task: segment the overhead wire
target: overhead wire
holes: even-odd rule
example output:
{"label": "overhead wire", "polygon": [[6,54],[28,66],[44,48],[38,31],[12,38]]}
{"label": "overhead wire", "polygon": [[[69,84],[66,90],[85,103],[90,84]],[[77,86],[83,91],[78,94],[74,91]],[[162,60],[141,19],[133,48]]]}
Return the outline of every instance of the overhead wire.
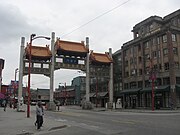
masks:
{"label": "overhead wire", "polygon": [[[70,77],[82,74],[84,73],[79,73],[78,70],[76,74],[76,72],[72,74],[68,75],[60,76],[61,78]],[[41,84],[47,82],[47,80],[42,80],[44,81],[41,81],[33,83],[33,85],[36,85]],[[55,78],[58,79],[60,77]],[[26,83],[25,81],[24,83]]]}
{"label": "overhead wire", "polygon": [[99,15],[94,18],[83,24],[71,31],[61,36],[61,37],[65,37],[65,36],[69,35],[74,32],[85,26],[94,21],[107,14],[120,7],[124,5],[130,1],[132,0],[128,0],[122,3],[107,11]]}
{"label": "overhead wire", "polygon": [[[130,1],[132,0],[128,0],[124,2],[120,4],[119,4],[111,9],[106,11],[106,12],[103,13],[99,15],[94,18],[83,24],[71,31],[61,36],[62,37],[64,37],[71,34],[72,33],[78,30],[83,27],[84,27],[90,23],[96,20],[109,13],[120,7],[124,5]],[[47,81],[41,81],[33,84],[41,84]],[[70,76],[72,76],[71,74]]]}

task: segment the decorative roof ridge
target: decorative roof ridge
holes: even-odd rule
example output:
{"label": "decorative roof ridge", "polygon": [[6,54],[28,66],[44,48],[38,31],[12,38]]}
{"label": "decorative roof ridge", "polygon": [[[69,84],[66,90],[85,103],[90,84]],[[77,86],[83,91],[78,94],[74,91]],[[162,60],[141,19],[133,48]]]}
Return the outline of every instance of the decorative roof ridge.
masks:
{"label": "decorative roof ridge", "polygon": [[[46,47],[42,46],[33,46],[32,44],[31,48],[36,48],[45,49],[49,49],[49,45],[44,46]],[[29,46],[31,45],[27,44],[27,48],[31,47]]]}
{"label": "decorative roof ridge", "polygon": [[[32,59],[42,59],[47,60],[51,58],[52,57],[52,53],[50,49],[49,50],[49,45],[45,45],[47,46],[31,46],[31,53]],[[30,50],[30,44],[27,44],[27,45],[25,49],[26,58],[28,58],[29,60]]]}
{"label": "decorative roof ridge", "polygon": [[71,41],[63,40],[57,39],[56,43],[57,42],[65,42],[70,43],[81,44],[85,46],[84,41],[79,42]]}
{"label": "decorative roof ridge", "polygon": [[[89,47],[88,49],[84,43],[84,41],[78,42],[69,41],[57,39],[57,42],[56,40],[55,45],[57,50],[60,49],[67,51],[75,51],[80,52],[78,51],[83,52],[87,52],[85,53],[89,52]],[[76,50],[73,50],[74,49]]]}
{"label": "decorative roof ridge", "polygon": [[90,54],[92,60],[97,61],[98,61],[95,57],[96,55],[105,56],[108,58],[109,62],[109,63],[113,62],[112,58],[110,57],[108,52],[102,53],[95,52],[91,51]]}

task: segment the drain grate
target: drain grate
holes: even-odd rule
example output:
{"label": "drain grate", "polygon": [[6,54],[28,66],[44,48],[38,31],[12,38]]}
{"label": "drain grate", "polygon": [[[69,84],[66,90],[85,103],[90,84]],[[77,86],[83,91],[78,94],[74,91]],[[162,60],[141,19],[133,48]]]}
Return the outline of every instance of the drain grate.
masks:
{"label": "drain grate", "polygon": [[66,125],[62,125],[64,126],[53,127],[47,131],[57,130],[60,129],[65,128],[68,126]]}

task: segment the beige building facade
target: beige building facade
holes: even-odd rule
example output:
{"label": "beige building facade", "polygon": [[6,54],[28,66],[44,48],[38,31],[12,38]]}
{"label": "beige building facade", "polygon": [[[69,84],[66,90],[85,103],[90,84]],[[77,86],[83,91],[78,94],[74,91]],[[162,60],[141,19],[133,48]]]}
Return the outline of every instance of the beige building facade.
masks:
{"label": "beige building facade", "polygon": [[[123,90],[121,93],[123,96],[124,106],[128,108],[135,108],[140,107],[147,108],[151,108],[153,103],[155,108],[168,108],[172,107],[175,108],[180,107],[180,10],[178,10],[162,18],[158,16],[152,16],[139,23],[134,26],[132,31],[134,36],[134,39],[126,43],[124,43],[121,49],[122,53],[122,74]],[[152,89],[154,93],[152,95]],[[154,103],[152,102],[154,99]]]}

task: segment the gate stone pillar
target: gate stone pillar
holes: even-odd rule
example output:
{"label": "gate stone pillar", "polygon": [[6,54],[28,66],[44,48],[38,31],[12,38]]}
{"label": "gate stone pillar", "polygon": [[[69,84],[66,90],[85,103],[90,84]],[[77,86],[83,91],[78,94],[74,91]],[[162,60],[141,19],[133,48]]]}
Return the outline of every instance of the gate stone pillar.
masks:
{"label": "gate stone pillar", "polygon": [[[89,53],[88,51],[86,58],[86,99],[84,103],[82,104],[82,108],[85,109],[92,109],[92,104],[91,104],[89,95],[90,91],[90,84],[89,69]],[[86,37],[86,46],[89,50],[89,39],[90,38]]]}
{"label": "gate stone pillar", "polygon": [[56,33],[52,32],[51,41],[51,49],[52,55],[50,67],[50,92],[49,103],[47,109],[50,110],[55,110],[56,108],[56,106],[53,100],[53,96],[54,86],[54,69],[55,63],[54,65],[55,61],[55,34]]}
{"label": "gate stone pillar", "polygon": [[22,109],[23,109],[21,104],[22,102],[22,95],[23,83],[22,85],[23,81],[23,63],[24,59],[23,61],[24,57],[24,51],[25,37],[22,37],[21,40],[20,54],[19,69],[19,82],[18,86],[19,84],[18,91],[18,100],[17,111],[22,111]]}
{"label": "gate stone pillar", "polygon": [[[90,101],[89,92],[90,92],[89,87],[90,83],[89,85],[89,53],[87,53],[86,62],[86,101],[89,102]],[[86,37],[86,46],[89,50],[89,39],[90,38]]]}
{"label": "gate stone pillar", "polygon": [[[109,73],[110,77],[109,88],[109,99],[108,108],[111,109],[113,108],[113,63],[114,62],[110,63],[110,75]],[[113,49],[109,48],[109,54],[112,59],[112,50]]]}

